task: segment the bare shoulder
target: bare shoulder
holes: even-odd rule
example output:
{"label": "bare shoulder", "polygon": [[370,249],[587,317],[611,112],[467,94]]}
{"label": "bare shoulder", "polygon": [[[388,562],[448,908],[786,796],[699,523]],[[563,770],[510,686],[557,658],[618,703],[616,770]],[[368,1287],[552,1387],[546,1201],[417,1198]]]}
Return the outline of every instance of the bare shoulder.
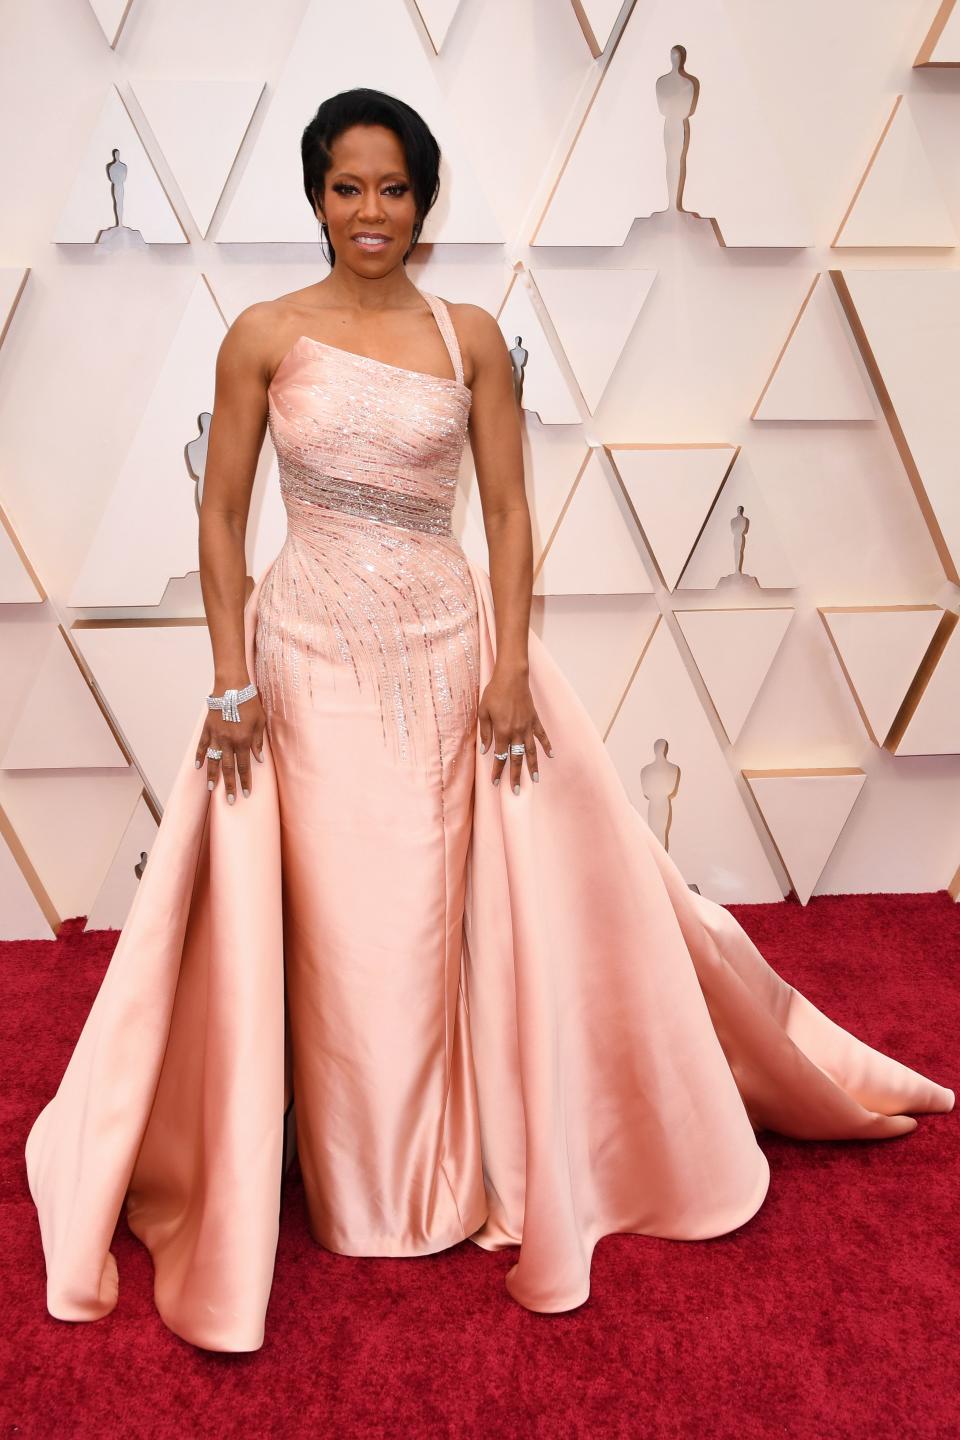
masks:
{"label": "bare shoulder", "polygon": [[490,350],[504,344],[502,334],[498,322],[492,314],[481,306],[470,303],[447,303],[459,336],[461,336],[478,351]]}
{"label": "bare shoulder", "polygon": [[297,308],[292,296],[283,296],[253,303],[240,312],[228,329],[220,348],[220,363],[231,369],[257,372],[267,383],[287,348],[296,325]]}
{"label": "bare shoulder", "polygon": [[469,383],[491,365],[503,365],[507,352],[507,347],[498,322],[490,312],[477,304],[445,302],[448,306],[462,352]]}

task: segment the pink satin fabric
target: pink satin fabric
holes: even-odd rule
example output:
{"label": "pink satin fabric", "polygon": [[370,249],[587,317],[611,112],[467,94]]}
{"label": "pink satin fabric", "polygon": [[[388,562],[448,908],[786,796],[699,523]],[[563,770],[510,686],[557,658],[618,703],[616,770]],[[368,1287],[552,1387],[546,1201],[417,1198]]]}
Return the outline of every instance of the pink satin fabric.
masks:
{"label": "pink satin fabric", "polygon": [[[284,1110],[291,1088],[311,1231],[324,1247],[350,1255],[421,1255],[469,1238],[486,1249],[520,1245],[506,1282],[514,1299],[534,1311],[567,1310],[588,1298],[592,1250],[602,1235],[622,1231],[690,1240],[722,1234],[746,1222],[762,1204],[771,1176],[756,1130],[812,1139],[876,1139],[908,1133],[916,1114],[952,1110],[955,1094],[839,1028],[776,973],[725,908],[692,892],[627,796],[597,729],[547,649],[529,632],[530,687],[556,756],[541,758],[539,785],[524,776],[520,794],[490,783],[491,758],[455,703],[437,705],[438,749],[422,709],[399,719],[400,742],[409,730],[415,763],[384,742],[381,694],[329,654],[311,653],[311,679],[270,705],[270,728],[249,796],[230,807],[192,762],[207,714],[203,704],[122,934],[56,1094],[34,1122],[25,1147],[28,1178],[41,1226],[50,1314],[68,1320],[96,1320],[116,1305],[119,1278],[110,1245],[121,1210],[154,1258],[156,1308],[172,1331],[201,1348],[241,1352],[261,1346],[277,1241]],[[440,609],[429,585],[413,621],[407,591],[397,612],[411,647],[429,617],[475,676],[474,703],[492,676],[497,639],[489,577],[440,536],[406,551],[412,566],[452,566],[450,595],[471,600]],[[272,567],[259,577],[243,609],[247,666],[255,674],[259,617],[289,675],[288,588],[267,583]],[[457,381],[434,387],[422,381],[450,421],[433,479],[439,487],[462,442]]]}

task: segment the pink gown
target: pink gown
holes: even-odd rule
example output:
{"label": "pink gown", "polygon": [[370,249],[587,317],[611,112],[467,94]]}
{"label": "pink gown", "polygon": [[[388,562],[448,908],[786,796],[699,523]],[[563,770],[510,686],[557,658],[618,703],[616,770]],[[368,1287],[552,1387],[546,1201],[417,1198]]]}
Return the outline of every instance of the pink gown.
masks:
{"label": "pink gown", "polygon": [[758,1129],[803,1139],[882,1139],[915,1129],[915,1113],[951,1111],[954,1093],[840,1029],[766,962],[728,910],[691,890],[628,797],[595,725],[535,632],[529,633],[530,690],[556,754],[519,793],[490,783],[491,752],[480,755],[475,710],[494,663],[496,635],[489,577],[465,556],[449,524],[472,399],[446,304],[425,293],[449,350],[455,379],[404,369],[300,336],[269,385],[269,423],[290,530],[281,551],[250,592],[244,614],[247,661],[269,717],[263,765],[253,762],[252,796],[230,807],[193,760],[207,711],[203,702],[132,907],[58,1090],[31,1126],[25,1159],[44,1249],[50,1315],[94,1321],[117,1304],[118,1270],[110,1248],[120,1211],[153,1256],[155,1303],[167,1327],[196,1346],[228,1352],[261,1346],[278,1236],[285,1107],[290,1094],[312,1234],[327,1249],[348,1255],[412,1257],[470,1240],[487,1249],[520,1246],[505,1283],[516,1302],[538,1312],[567,1311],[588,1298],[594,1244],[613,1231],[698,1240],[741,1227],[761,1206],[771,1180]]}

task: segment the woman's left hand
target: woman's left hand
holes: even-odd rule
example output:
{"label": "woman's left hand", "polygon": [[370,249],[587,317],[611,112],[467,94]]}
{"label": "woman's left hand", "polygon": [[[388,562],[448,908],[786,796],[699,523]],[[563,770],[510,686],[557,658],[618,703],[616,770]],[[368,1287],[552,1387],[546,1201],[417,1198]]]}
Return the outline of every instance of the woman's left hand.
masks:
{"label": "woman's left hand", "polygon": [[519,793],[522,763],[524,756],[533,782],[539,780],[536,740],[540,742],[548,756],[553,757],[552,747],[536,711],[525,671],[505,669],[499,672],[495,665],[493,673],[479,700],[478,721],[482,752],[486,752],[493,737],[495,752],[502,754],[513,744],[523,744],[525,754],[511,753],[503,759],[494,758],[492,778],[494,784],[499,784],[503,768],[509,757],[511,785],[515,793]]}

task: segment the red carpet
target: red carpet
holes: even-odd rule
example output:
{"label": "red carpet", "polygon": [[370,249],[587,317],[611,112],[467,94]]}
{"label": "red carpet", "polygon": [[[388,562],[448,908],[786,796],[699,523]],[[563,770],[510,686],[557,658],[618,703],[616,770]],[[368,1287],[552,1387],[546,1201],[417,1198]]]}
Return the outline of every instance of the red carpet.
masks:
{"label": "red carpet", "polygon": [[[509,1300],[502,1279],[516,1252],[484,1253],[468,1242],[435,1256],[393,1260],[343,1258],[322,1250],[309,1239],[297,1174],[286,1186],[276,1271],[263,1349],[247,1356],[199,1352],[168,1333],[152,1308],[150,1258],[121,1222],[114,1248],[120,1267],[120,1306],[93,1325],[54,1321],[45,1311],[42,1251],[21,1157],[28,1126],[55,1089],[117,938],[116,931],[81,934],[82,919],[66,923],[57,941],[0,945],[3,979],[3,1095],[2,1245],[6,1263],[3,1435],[30,1437],[266,1436],[501,1437],[625,1436],[710,1440],[954,1437],[960,1431],[959,1115],[924,1116],[910,1137],[872,1142],[795,1142],[764,1132],[759,1138],[773,1170],[770,1192],[759,1213],[734,1233],[698,1243],[619,1235],[601,1240],[594,1255],[591,1299],[579,1310],[558,1316],[534,1316]],[[960,908],[941,892],[926,895],[817,897],[808,904],[730,907],[775,967],[841,1025],[939,1082],[958,1088]]]}

